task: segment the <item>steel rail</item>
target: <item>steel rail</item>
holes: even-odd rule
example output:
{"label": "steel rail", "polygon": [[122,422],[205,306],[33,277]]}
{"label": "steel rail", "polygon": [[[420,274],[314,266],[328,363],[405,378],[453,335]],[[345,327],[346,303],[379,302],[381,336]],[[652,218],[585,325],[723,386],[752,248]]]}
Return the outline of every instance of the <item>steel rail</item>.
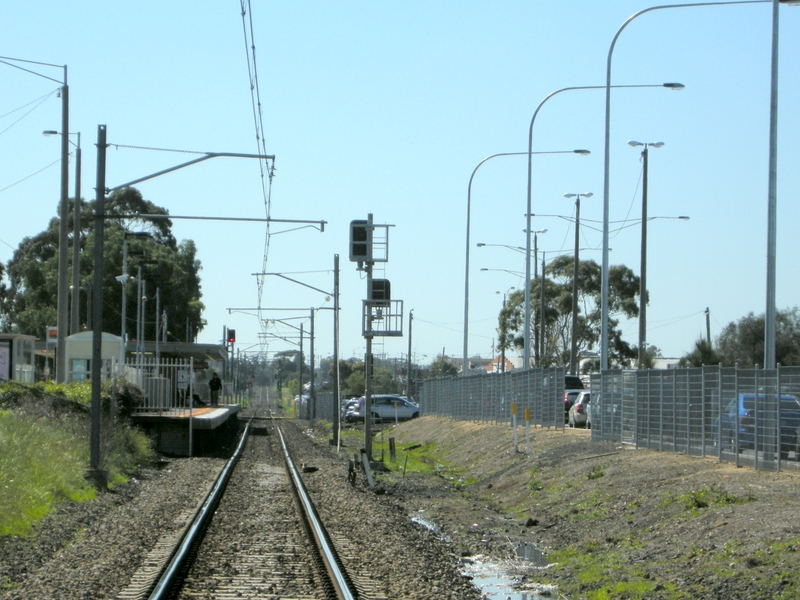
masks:
{"label": "steel rail", "polygon": [[189,558],[192,548],[199,538],[213,515],[237,462],[242,454],[252,421],[252,418],[245,428],[235,452],[221,471],[209,493],[195,515],[170,560],[168,564],[150,595],[148,600],[162,600],[168,598],[179,575]]}
{"label": "steel rail", "polygon": [[309,530],[315,539],[322,560],[329,575],[330,582],[338,599],[342,600],[355,600],[359,597],[352,583],[344,570],[323,526],[301,478],[289,454],[281,429],[276,426],[281,442],[288,471],[293,484],[294,491]]}

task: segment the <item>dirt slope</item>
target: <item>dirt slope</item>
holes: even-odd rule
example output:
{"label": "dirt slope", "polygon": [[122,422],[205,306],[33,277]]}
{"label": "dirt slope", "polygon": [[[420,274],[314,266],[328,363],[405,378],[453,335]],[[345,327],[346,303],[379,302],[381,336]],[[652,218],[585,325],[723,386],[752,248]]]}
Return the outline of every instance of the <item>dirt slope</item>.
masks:
{"label": "dirt slope", "polygon": [[800,598],[800,499],[798,474],[757,471],[718,463],[714,457],[702,458],[624,447],[617,444],[592,442],[588,430],[552,431],[537,429],[531,431],[531,454],[525,455],[525,430],[518,428],[519,453],[514,448],[513,433],[508,426],[427,417],[408,422],[390,430],[401,450],[413,444],[436,441],[446,463],[436,477],[380,475],[379,480],[386,490],[384,501],[438,524],[462,554],[483,553],[510,558],[517,543],[534,542],[545,551],[549,567],[526,570],[525,582],[555,583],[568,598]]}

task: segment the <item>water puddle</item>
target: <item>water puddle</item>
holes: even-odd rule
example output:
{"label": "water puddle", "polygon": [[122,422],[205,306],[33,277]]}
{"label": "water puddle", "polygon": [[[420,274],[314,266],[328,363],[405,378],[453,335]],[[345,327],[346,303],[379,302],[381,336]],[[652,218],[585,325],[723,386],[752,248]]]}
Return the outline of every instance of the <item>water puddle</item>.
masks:
{"label": "water puddle", "polygon": [[[462,572],[471,578],[472,582],[481,592],[484,600],[549,600],[558,596],[556,586],[531,583],[521,585],[520,572],[547,568],[549,564],[545,554],[533,543],[522,543],[515,548],[516,560],[504,562],[493,561],[487,556],[475,556],[463,559]],[[423,517],[415,516],[412,521],[432,532],[441,535],[441,528],[433,522]]]}
{"label": "water puddle", "polygon": [[[547,600],[557,597],[557,586],[532,583],[520,584],[521,578],[513,574],[523,569],[528,570],[532,567],[545,568],[546,562],[541,551],[535,549],[540,558],[529,560],[522,557],[517,561],[511,562],[495,562],[484,556],[476,556],[468,559],[464,559],[463,572],[472,578],[472,582],[481,592],[484,600]],[[536,548],[531,543],[526,546]],[[533,552],[530,548],[525,550]]]}

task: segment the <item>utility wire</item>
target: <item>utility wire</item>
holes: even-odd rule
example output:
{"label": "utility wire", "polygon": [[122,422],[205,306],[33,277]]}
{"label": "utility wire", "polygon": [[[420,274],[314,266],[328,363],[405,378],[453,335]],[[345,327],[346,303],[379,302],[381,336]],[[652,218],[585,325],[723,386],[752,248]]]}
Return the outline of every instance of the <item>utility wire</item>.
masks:
{"label": "utility wire", "polygon": [[[240,0],[240,4],[250,89],[251,101],[257,146],[260,153],[266,155],[265,137],[263,119],[263,107],[261,102],[256,57],[256,51],[251,4],[249,0]],[[274,161],[259,160],[261,175],[262,194],[264,199],[265,218],[269,219],[271,211],[271,200],[272,182],[275,172]],[[265,235],[262,265],[262,272],[266,272],[269,253],[271,232],[268,221],[265,228]],[[265,277],[260,275],[257,278],[257,291],[259,312],[262,305],[264,282]],[[263,319],[259,319],[263,332],[266,332]]]}
{"label": "utility wire", "polygon": [[3,118],[36,102],[35,106],[21,116],[7,127],[0,132],[0,136],[5,133],[35,110],[46,100],[51,96],[59,91],[60,87],[44,96],[12,111],[1,116],[0,118]]}
{"label": "utility wire", "polygon": [[42,172],[56,164],[61,162],[60,158],[55,161],[33,173],[9,185],[4,188],[0,189],[0,193],[1,193],[32,177]]}

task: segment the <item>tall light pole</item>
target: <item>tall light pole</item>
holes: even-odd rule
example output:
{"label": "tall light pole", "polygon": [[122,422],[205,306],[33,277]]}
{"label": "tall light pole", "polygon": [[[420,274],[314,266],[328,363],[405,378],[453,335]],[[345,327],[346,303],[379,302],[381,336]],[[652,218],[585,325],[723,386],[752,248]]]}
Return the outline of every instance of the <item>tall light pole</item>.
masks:
{"label": "tall light pole", "polygon": [[577,330],[578,308],[578,281],[580,241],[579,235],[580,223],[580,197],[590,198],[594,195],[591,191],[584,193],[565,193],[564,197],[570,199],[575,197],[575,244],[573,274],[572,297],[572,315],[571,338],[570,369],[570,374],[577,375]]}
{"label": "tall light pole", "polygon": [[[770,132],[775,125],[775,136],[770,135],[770,189],[774,189],[773,180],[776,170],[772,168],[774,158],[776,163],[777,149],[773,149],[772,141],[777,141],[777,32],[778,25],[777,10],[778,3],[798,4],[797,0],[740,0],[724,2],[709,2],[663,5],[646,8],[631,15],[620,27],[613,38],[608,52],[606,73],[604,168],[603,239],[601,306],[601,370],[608,369],[608,332],[609,290],[608,273],[609,269],[608,258],[609,188],[610,144],[610,89],[617,86],[611,86],[611,68],[614,47],[622,31],[636,18],[651,11],[665,9],[710,6],[743,5],[772,2],[773,6],[772,57],[772,71],[773,93],[770,108]],[[768,217],[768,256],[770,247],[774,250],[769,221],[772,216],[773,202],[771,202]],[[767,314],[765,337],[765,356],[769,351],[769,314]],[[768,263],[768,307],[770,292],[770,267]],[[765,367],[769,366],[765,359]],[[774,351],[774,337],[772,345]]]}
{"label": "tall light pole", "polygon": [[[0,57],[0,62],[7,65],[57,83],[61,84],[60,94],[62,101],[62,121],[61,130],[64,134],[61,139],[61,182],[59,212],[59,238],[57,292],[57,330],[56,371],[56,383],[63,383],[66,379],[66,342],[68,323],[68,296],[69,292],[68,271],[68,189],[69,179],[68,166],[69,145],[67,132],[69,132],[69,88],[67,82],[67,66],[33,61],[8,57]],[[14,63],[22,63],[44,67],[51,67],[63,70],[63,82],[21,66]]]}
{"label": "tall light pole", "polygon": [[[481,166],[488,161],[494,158],[502,156],[528,156],[529,163],[533,154],[554,154],[571,153],[581,155],[589,155],[590,151],[582,149],[578,149],[570,151],[555,151],[531,152],[530,147],[528,152],[497,153],[489,156],[480,161],[473,171],[470,177],[468,186],[467,207],[466,232],[465,273],[464,312],[463,339],[463,356],[462,377],[468,374],[468,342],[469,293],[470,239],[471,209],[471,190],[473,181],[476,173]],[[530,246],[526,251],[530,253]]]}
{"label": "tall light pole", "polygon": [[[524,363],[523,368],[526,370],[530,368],[530,324],[531,314],[530,287],[531,275],[530,277],[531,224],[530,220],[532,215],[532,161],[533,133],[534,123],[540,109],[552,97],[563,92],[575,90],[603,89],[605,86],[579,86],[563,88],[550,93],[540,102],[533,115],[530,123],[528,145],[528,156],[526,228],[526,278],[525,301],[524,344]],[[617,88],[649,88],[658,87],[673,88],[677,86],[684,87],[680,84],[666,83],[662,84],[624,85],[611,86]]]}
{"label": "tall light pole", "polygon": [[764,366],[768,369],[774,369],[776,365],[776,242],[777,210],[777,135],[778,103],[778,62],[779,40],[779,2],[795,6],[800,5],[799,0],[772,0],[771,78],[770,100],[769,147],[768,174],[768,221],[767,244],[767,265]]}
{"label": "tall light pole", "polygon": [[[81,221],[81,151],[81,132],[70,132],[67,136],[68,142],[76,146],[75,187],[73,217],[72,280],[70,288],[71,292],[70,303],[70,319],[69,334],[76,334],[79,330],[79,317],[80,277],[80,243]],[[45,130],[42,134],[46,136],[61,135],[57,130]],[[68,139],[69,134],[77,136],[77,144]]]}
{"label": "tall light pole", "polygon": [[643,165],[642,188],[642,212],[641,235],[640,282],[640,303],[638,349],[638,359],[637,366],[639,370],[643,368],[646,337],[646,323],[647,289],[646,279],[647,267],[647,223],[648,219],[647,210],[648,178],[648,147],[661,148],[664,142],[640,142],[632,140],[627,143],[633,147],[644,146],[641,154]]}

